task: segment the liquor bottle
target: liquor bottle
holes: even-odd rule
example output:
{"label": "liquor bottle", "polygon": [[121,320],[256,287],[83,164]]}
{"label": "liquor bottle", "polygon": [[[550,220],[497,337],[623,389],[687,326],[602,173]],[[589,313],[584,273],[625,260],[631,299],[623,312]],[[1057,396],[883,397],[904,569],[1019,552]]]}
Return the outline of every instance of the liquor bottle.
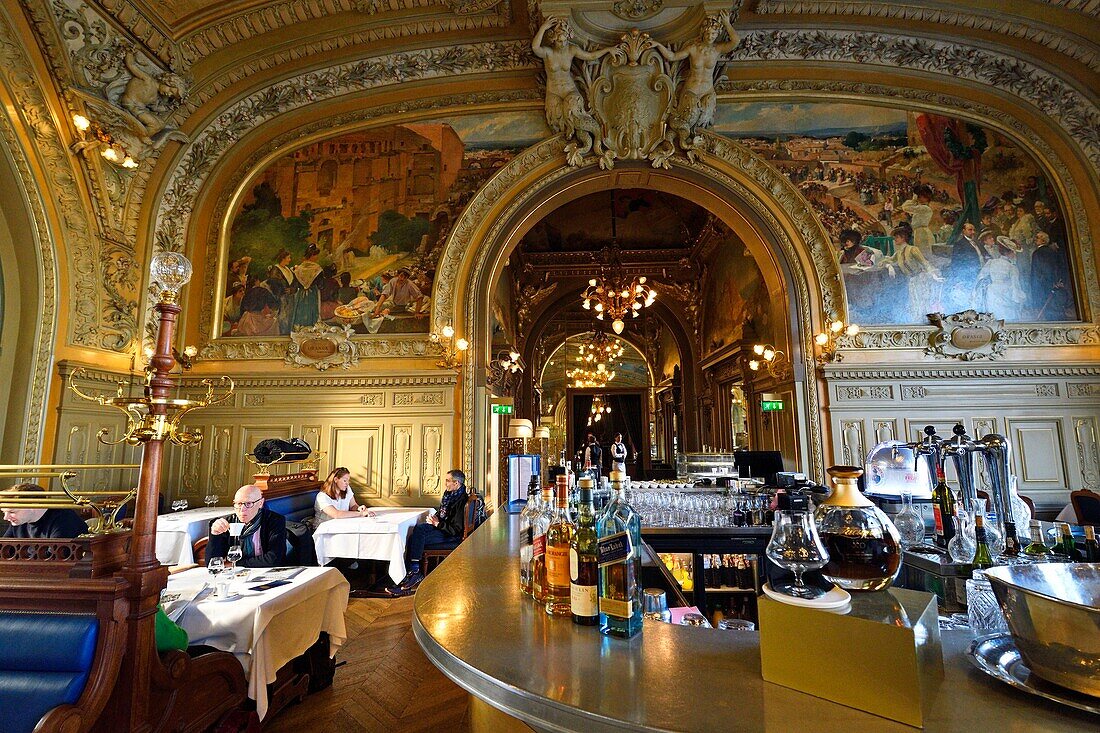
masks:
{"label": "liquor bottle", "polygon": [[527,493],[527,502],[520,514],[519,522],[520,542],[520,586],[523,593],[529,596],[533,595],[532,577],[533,542],[534,538],[534,525],[541,510],[539,499],[540,490],[538,476],[533,474],[529,483]]}
{"label": "liquor bottle", "polygon": [[981,514],[977,514],[974,519],[975,523],[975,534],[976,548],[972,564],[975,569],[986,569],[993,566],[993,560],[988,545],[984,523],[984,518]]}
{"label": "liquor bottle", "polygon": [[596,547],[597,541],[593,503],[593,479],[583,477],[580,481],[578,516],[569,556],[570,590],[570,603],[573,622],[579,625],[591,626],[597,624],[599,619],[597,595],[598,577],[598,567],[596,557]]}
{"label": "liquor bottle", "polygon": [[1038,520],[1031,520],[1030,525],[1030,531],[1031,541],[1023,550],[1023,554],[1033,560],[1046,560],[1050,559],[1050,549],[1046,547],[1042,540],[1042,534],[1040,524]]}
{"label": "liquor bottle", "polygon": [[1059,527],[1061,535],[1060,550],[1068,562],[1073,562],[1077,560],[1076,544],[1071,531],[1070,527],[1068,523],[1061,523]]}
{"label": "liquor bottle", "polygon": [[936,546],[946,549],[948,544],[955,533],[955,528],[951,518],[955,515],[955,500],[950,488],[946,482],[942,460],[936,466],[937,484],[932,493],[932,499],[935,527],[935,536],[934,541]]}
{"label": "liquor bottle", "polygon": [[556,488],[556,507],[545,535],[546,594],[545,605],[547,614],[555,616],[569,616],[571,612],[570,601],[570,551],[575,531],[575,526],[569,517],[568,504],[568,492],[563,482],[559,482]]}
{"label": "liquor bottle", "polygon": [[622,472],[615,471],[610,475],[614,495],[606,510],[597,520],[599,579],[598,587],[601,634],[629,638],[642,631],[642,601],[640,548],[641,544],[641,519],[626,501]]}
{"label": "liquor bottle", "polygon": [[[553,503],[551,497],[552,489],[549,485],[542,488],[541,511],[534,521],[532,559],[532,596],[536,602],[542,604],[546,599],[546,566],[545,559],[546,539],[545,534],[548,528],[553,508]],[[556,479],[559,485],[563,482],[563,476],[559,475]]]}
{"label": "liquor bottle", "polygon": [[1091,525],[1085,525],[1084,530],[1085,534],[1084,559],[1085,562],[1094,563],[1100,562],[1100,546],[1097,541],[1095,534],[1095,528]]}
{"label": "liquor bottle", "polygon": [[1015,522],[1006,520],[1005,525],[1004,550],[1003,555],[1010,557],[1017,557],[1020,553],[1019,541],[1017,535]]}

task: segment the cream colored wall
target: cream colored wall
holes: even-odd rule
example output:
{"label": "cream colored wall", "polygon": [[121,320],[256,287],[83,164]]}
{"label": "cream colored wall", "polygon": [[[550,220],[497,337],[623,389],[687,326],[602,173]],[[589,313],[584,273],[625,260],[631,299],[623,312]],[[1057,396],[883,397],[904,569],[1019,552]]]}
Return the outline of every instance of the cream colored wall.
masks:
{"label": "cream colored wall", "polygon": [[[322,476],[335,466],[349,467],[356,496],[372,505],[426,506],[436,504],[443,491],[443,475],[453,467],[453,452],[455,375],[436,371],[378,375],[354,373],[322,374],[304,369],[276,374],[238,377],[235,394],[228,404],[193,412],[185,421],[186,428],[201,431],[205,439],[197,446],[185,447],[167,443],[162,489],[167,498],[184,498],[197,507],[208,493],[216,493],[224,504],[238,487],[251,481],[256,468],[244,458],[261,439],[300,437],[327,454],[320,464]],[[110,427],[114,436],[124,423],[122,415],[83,401],[67,391],[61,402],[56,462],[116,462],[128,452],[104,446],[95,438],[100,427]],[[90,369],[77,385],[83,390],[114,391],[113,382],[127,375]],[[199,396],[203,390],[197,377],[185,377],[182,395]],[[61,373],[67,376],[75,364],[61,364]]]}

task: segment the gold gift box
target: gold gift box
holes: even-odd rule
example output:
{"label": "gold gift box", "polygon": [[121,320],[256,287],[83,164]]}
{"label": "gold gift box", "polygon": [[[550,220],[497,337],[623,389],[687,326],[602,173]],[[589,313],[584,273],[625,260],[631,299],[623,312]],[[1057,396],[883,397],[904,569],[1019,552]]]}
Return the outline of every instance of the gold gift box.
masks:
{"label": "gold gift box", "polygon": [[759,600],[761,663],[764,680],[916,727],[923,727],[924,706],[930,703],[944,674],[936,597],[928,593],[892,588],[880,592],[853,593],[849,611],[833,612],[785,604],[763,596]]}

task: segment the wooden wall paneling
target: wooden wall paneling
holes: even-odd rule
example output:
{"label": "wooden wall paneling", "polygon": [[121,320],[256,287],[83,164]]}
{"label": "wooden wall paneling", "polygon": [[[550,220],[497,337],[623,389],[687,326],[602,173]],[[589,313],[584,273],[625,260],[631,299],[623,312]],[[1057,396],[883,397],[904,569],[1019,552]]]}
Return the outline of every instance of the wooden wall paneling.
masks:
{"label": "wooden wall paneling", "polygon": [[[214,424],[211,428],[211,434],[205,439],[210,441],[209,452],[207,456],[207,485],[213,488],[219,496],[231,497],[237,488],[242,484],[236,480],[240,474],[234,468],[236,462],[233,458],[234,446],[233,435],[234,431],[232,427],[224,424]],[[200,487],[199,491],[203,491],[206,487]],[[240,462],[244,462],[242,455]]]}
{"label": "wooden wall paneling", "polygon": [[357,496],[366,499],[383,499],[384,434],[386,429],[381,424],[371,426],[333,426],[330,430],[331,441],[330,466],[335,467],[347,467],[351,473],[352,486]]}
{"label": "wooden wall paneling", "polygon": [[449,469],[444,467],[444,429],[442,424],[422,424],[422,465],[420,491],[421,496],[440,496],[443,492],[443,474]]}
{"label": "wooden wall paneling", "polygon": [[[302,424],[295,435],[302,438],[315,451],[324,452],[328,452],[331,447],[325,445],[322,439],[323,432],[323,428],[321,424]],[[337,466],[337,464],[332,463],[331,456],[326,454],[326,457],[319,462],[318,466],[319,480],[323,481],[331,470]]]}
{"label": "wooden wall paneling", "polygon": [[1066,486],[1066,460],[1062,432],[1062,420],[1057,417],[1007,417],[1007,425],[1017,457],[1016,465],[1020,492],[1030,494],[1043,491],[1062,491]]}
{"label": "wooden wall paneling", "polygon": [[840,443],[841,453],[839,457],[844,465],[855,466],[863,466],[867,455],[864,445],[864,425],[862,419],[853,419],[849,420],[841,420],[840,431],[841,438]]}
{"label": "wooden wall paneling", "polygon": [[1070,489],[1086,488],[1095,491],[1100,490],[1100,444],[1098,444],[1098,418],[1094,415],[1088,416],[1076,416],[1072,418],[1073,429],[1078,468],[1077,474],[1074,478],[1080,480],[1080,486],[1075,486],[1076,481],[1070,480]]}
{"label": "wooden wall paneling", "polygon": [[415,434],[414,426],[410,424],[400,425],[392,425],[391,453],[389,465],[390,485],[389,495],[396,497],[407,497],[413,495],[414,470]]}

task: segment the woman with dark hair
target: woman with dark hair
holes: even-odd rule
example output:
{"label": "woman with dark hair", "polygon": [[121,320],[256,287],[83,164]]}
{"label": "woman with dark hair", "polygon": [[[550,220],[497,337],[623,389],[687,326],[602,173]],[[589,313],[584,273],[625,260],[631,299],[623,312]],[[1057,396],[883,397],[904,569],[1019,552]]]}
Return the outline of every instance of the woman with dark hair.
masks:
{"label": "woman with dark hair", "polygon": [[243,298],[240,305],[241,315],[234,335],[243,336],[275,336],[280,334],[280,326],[278,318],[278,300],[264,287],[257,286],[249,289]]}
{"label": "woman with dark hair", "polygon": [[913,244],[913,230],[909,222],[902,222],[891,230],[895,247],[895,254],[882,261],[892,277],[897,277],[897,270],[906,279],[908,296],[906,314],[902,320],[919,322],[927,313],[937,311],[941,306],[940,301],[943,279],[938,269],[932,266],[918,247]]}
{"label": "woman with dark hair", "polygon": [[317,261],[321,250],[314,244],[310,244],[306,249],[303,261],[293,268],[296,289],[291,300],[291,312],[290,329],[300,326],[313,326],[320,320],[322,268]]}
{"label": "woman with dark hair", "polygon": [[348,518],[371,516],[367,507],[357,503],[353,492],[350,488],[350,470],[344,467],[338,467],[329,474],[315,500],[315,516],[318,524],[331,519]]}

